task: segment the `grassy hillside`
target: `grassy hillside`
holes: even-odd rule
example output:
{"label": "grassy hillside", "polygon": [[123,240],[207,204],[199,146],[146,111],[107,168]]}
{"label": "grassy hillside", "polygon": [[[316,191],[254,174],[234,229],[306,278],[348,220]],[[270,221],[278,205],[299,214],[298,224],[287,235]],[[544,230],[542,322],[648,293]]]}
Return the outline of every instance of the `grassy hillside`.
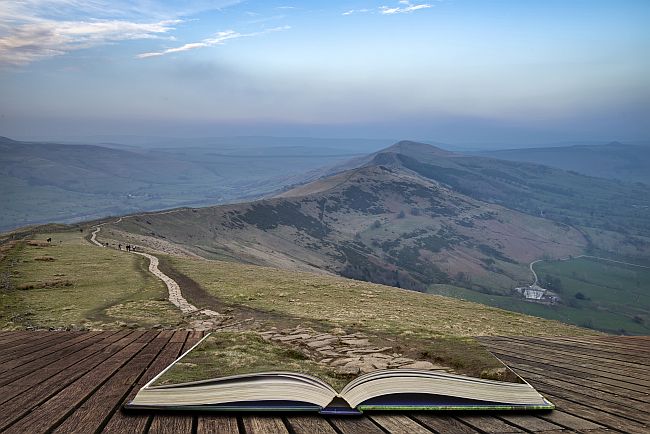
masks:
{"label": "grassy hillside", "polygon": [[327,323],[331,327],[351,328],[365,331],[423,338],[448,335],[463,336],[488,335],[557,335],[590,334],[590,331],[557,322],[523,315],[469,302],[332,276],[296,272],[229,262],[196,260],[176,257],[166,257],[165,261],[179,272],[189,277],[220,302],[232,306],[243,306],[268,313],[291,317],[307,321],[319,321]]}
{"label": "grassy hillside", "polygon": [[560,224],[475,200],[410,173],[381,166],[370,166],[337,175],[311,184],[312,193],[296,197],[289,196],[266,201],[129,217],[106,227],[106,236],[156,248],[163,242],[171,246],[180,246],[198,255],[213,259],[229,259],[296,270],[327,271],[347,277],[411,289],[424,290],[429,284],[458,282],[470,287],[491,288],[496,291],[509,292],[512,287],[529,280],[528,262],[542,256],[560,257],[581,252],[586,245],[583,235],[577,231]]}
{"label": "grassy hillside", "polygon": [[479,157],[465,157],[459,156],[428,162],[416,159],[410,154],[400,154],[397,158],[406,167],[425,177],[448,185],[459,192],[480,200],[499,204],[509,208],[574,226],[599,228],[629,235],[632,241],[635,236],[650,236],[650,192],[645,186],[585,176],[548,167],[527,163],[519,163]]}
{"label": "grassy hillside", "polygon": [[[91,245],[82,238],[84,234],[77,232],[39,234],[32,240],[20,241],[12,245],[4,244],[0,262],[0,329],[33,327],[40,328],[117,328],[127,325],[134,327],[150,327],[157,324],[172,326],[182,323],[181,315],[166,299],[167,290],[163,284],[148,272],[145,258]],[[49,245],[45,240],[51,237],[53,242]]]}
{"label": "grassy hillside", "polygon": [[[162,256],[161,267],[177,279],[189,301],[200,307],[212,308],[242,322],[244,328],[285,331],[294,327],[307,326],[309,330],[344,330],[348,333],[362,333],[375,345],[393,347],[412,357],[444,354],[459,343],[447,339],[478,335],[576,335],[591,334],[589,330],[454,299],[327,275],[296,272],[229,262]],[[36,327],[108,329],[124,327],[181,326],[185,324],[178,310],[165,300],[166,291],[163,285],[146,271],[146,259],[125,252],[90,245],[80,232],[59,232],[36,235],[31,239],[3,244],[0,262],[0,329]],[[52,237],[51,244],[44,240]]]}

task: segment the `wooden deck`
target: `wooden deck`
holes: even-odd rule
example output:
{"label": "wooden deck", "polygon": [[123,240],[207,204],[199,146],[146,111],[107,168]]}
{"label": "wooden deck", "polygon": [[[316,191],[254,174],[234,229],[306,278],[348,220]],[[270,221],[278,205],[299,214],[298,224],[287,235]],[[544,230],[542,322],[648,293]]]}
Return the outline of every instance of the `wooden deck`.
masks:
{"label": "wooden deck", "polygon": [[121,404],[134,395],[138,389],[202,336],[200,332],[174,331],[122,331],[100,332],[0,332],[0,431],[19,433],[57,432],[194,433],[220,432],[227,433],[450,433],[587,432],[594,433],[607,432],[650,433],[650,337],[530,338],[510,337],[481,339],[495,354],[514,368],[535,387],[558,406],[556,411],[533,415],[506,413],[473,414],[463,413],[446,414],[416,413],[370,414],[360,418],[342,418],[314,416],[197,416],[172,414],[126,415],[120,409]]}

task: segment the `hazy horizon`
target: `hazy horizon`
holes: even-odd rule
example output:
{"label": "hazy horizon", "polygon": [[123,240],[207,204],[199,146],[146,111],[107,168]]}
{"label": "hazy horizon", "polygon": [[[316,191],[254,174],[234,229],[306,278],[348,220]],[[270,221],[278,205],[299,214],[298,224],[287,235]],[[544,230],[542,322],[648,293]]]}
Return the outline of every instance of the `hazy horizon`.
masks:
{"label": "hazy horizon", "polygon": [[474,0],[285,2],[233,1],[117,1],[33,0],[4,3],[0,16],[0,135],[21,139],[118,135],[176,137],[275,136],[384,139],[390,137],[457,144],[496,143],[523,145],[578,141],[647,141],[650,137],[650,58],[649,2],[615,0],[478,1]]}

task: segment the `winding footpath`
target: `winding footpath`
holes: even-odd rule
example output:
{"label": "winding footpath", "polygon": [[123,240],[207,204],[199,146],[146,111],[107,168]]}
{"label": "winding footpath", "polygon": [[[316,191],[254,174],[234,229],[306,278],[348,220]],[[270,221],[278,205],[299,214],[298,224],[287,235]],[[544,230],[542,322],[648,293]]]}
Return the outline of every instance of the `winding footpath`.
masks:
{"label": "winding footpath", "polygon": [[[209,309],[200,309],[188,302],[183,296],[180,287],[176,281],[164,273],[159,268],[159,259],[155,256],[144,252],[132,251],[134,253],[149,259],[149,265],[148,270],[165,284],[168,290],[168,298],[171,303],[181,310],[184,315],[190,315],[194,317],[190,321],[194,329],[201,330],[206,330],[222,324],[228,317]],[[100,247],[107,247],[97,240],[97,236],[105,222],[96,226],[91,234],[90,242]],[[121,218],[112,223],[118,223],[123,219]]]}
{"label": "winding footpath", "polygon": [[[378,369],[405,368],[452,372],[446,366],[437,365],[427,360],[419,360],[409,357],[390,346],[377,346],[370,342],[369,337],[362,333],[347,334],[342,328],[335,328],[329,333],[323,333],[310,328],[298,326],[290,329],[279,330],[274,327],[270,330],[260,332],[260,336],[267,341],[274,341],[288,345],[321,364],[335,370],[338,374],[351,375],[365,374]],[[253,318],[233,322],[233,317],[208,309],[200,309],[190,303],[184,298],[177,282],[159,269],[159,259],[152,254],[135,251],[130,251],[149,259],[148,271],[164,282],[168,290],[168,298],[186,317],[191,329],[201,331],[210,331],[220,329],[235,329],[245,322],[249,326],[255,322]],[[89,240],[93,244],[100,247],[108,247],[96,239],[105,222],[94,227]],[[112,223],[120,223],[121,218]]]}

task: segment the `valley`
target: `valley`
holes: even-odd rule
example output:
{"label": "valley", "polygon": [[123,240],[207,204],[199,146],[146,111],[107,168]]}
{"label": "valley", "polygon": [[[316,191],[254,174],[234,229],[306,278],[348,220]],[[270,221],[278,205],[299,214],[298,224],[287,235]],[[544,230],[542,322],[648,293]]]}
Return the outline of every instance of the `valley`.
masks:
{"label": "valley", "polygon": [[[642,263],[650,256],[648,210],[642,207],[627,207],[623,204],[649,202],[649,193],[637,185],[589,177],[547,167],[452,153],[426,144],[404,141],[378,152],[330,167],[325,175],[262,200],[201,208],[190,207],[127,215],[117,219],[98,220],[89,227],[102,227],[100,240],[106,240],[112,246],[132,244],[161,256],[161,267],[205,289],[211,287],[197,268],[185,268],[189,263],[204,264],[207,260],[233,267],[271,267],[293,273],[308,273],[328,279],[337,276],[425,293],[452,296],[600,330],[630,333],[643,333],[647,309],[641,305],[638,312],[614,306],[598,291],[589,302],[557,293],[557,303],[545,305],[528,301],[515,288],[530,285],[534,279],[528,264],[541,260],[534,267],[545,267],[558,259],[595,253]],[[261,288],[253,295],[241,293],[243,298],[228,301],[242,306],[270,290]],[[289,315],[307,314],[309,304],[296,303]],[[551,290],[554,277],[545,280],[540,273],[540,284]],[[250,309],[265,308],[252,302]],[[247,284],[238,279],[238,289]],[[272,296],[277,305],[283,300]],[[595,321],[594,311],[602,312]]]}
{"label": "valley", "polygon": [[[0,136],[0,198],[4,205],[0,218],[0,231],[23,226],[55,222],[70,223],[135,212],[166,209],[181,206],[204,206],[259,198],[292,185],[314,179],[327,173],[328,167],[341,164],[356,155],[346,149],[321,147],[315,150],[316,145],[336,145],[336,141],[328,141],[277,139],[275,147],[269,148],[260,145],[264,140],[223,139],[183,141],[165,141],[136,146],[128,146],[106,143],[96,145],[14,141]],[[377,146],[370,142],[367,146]]]}

